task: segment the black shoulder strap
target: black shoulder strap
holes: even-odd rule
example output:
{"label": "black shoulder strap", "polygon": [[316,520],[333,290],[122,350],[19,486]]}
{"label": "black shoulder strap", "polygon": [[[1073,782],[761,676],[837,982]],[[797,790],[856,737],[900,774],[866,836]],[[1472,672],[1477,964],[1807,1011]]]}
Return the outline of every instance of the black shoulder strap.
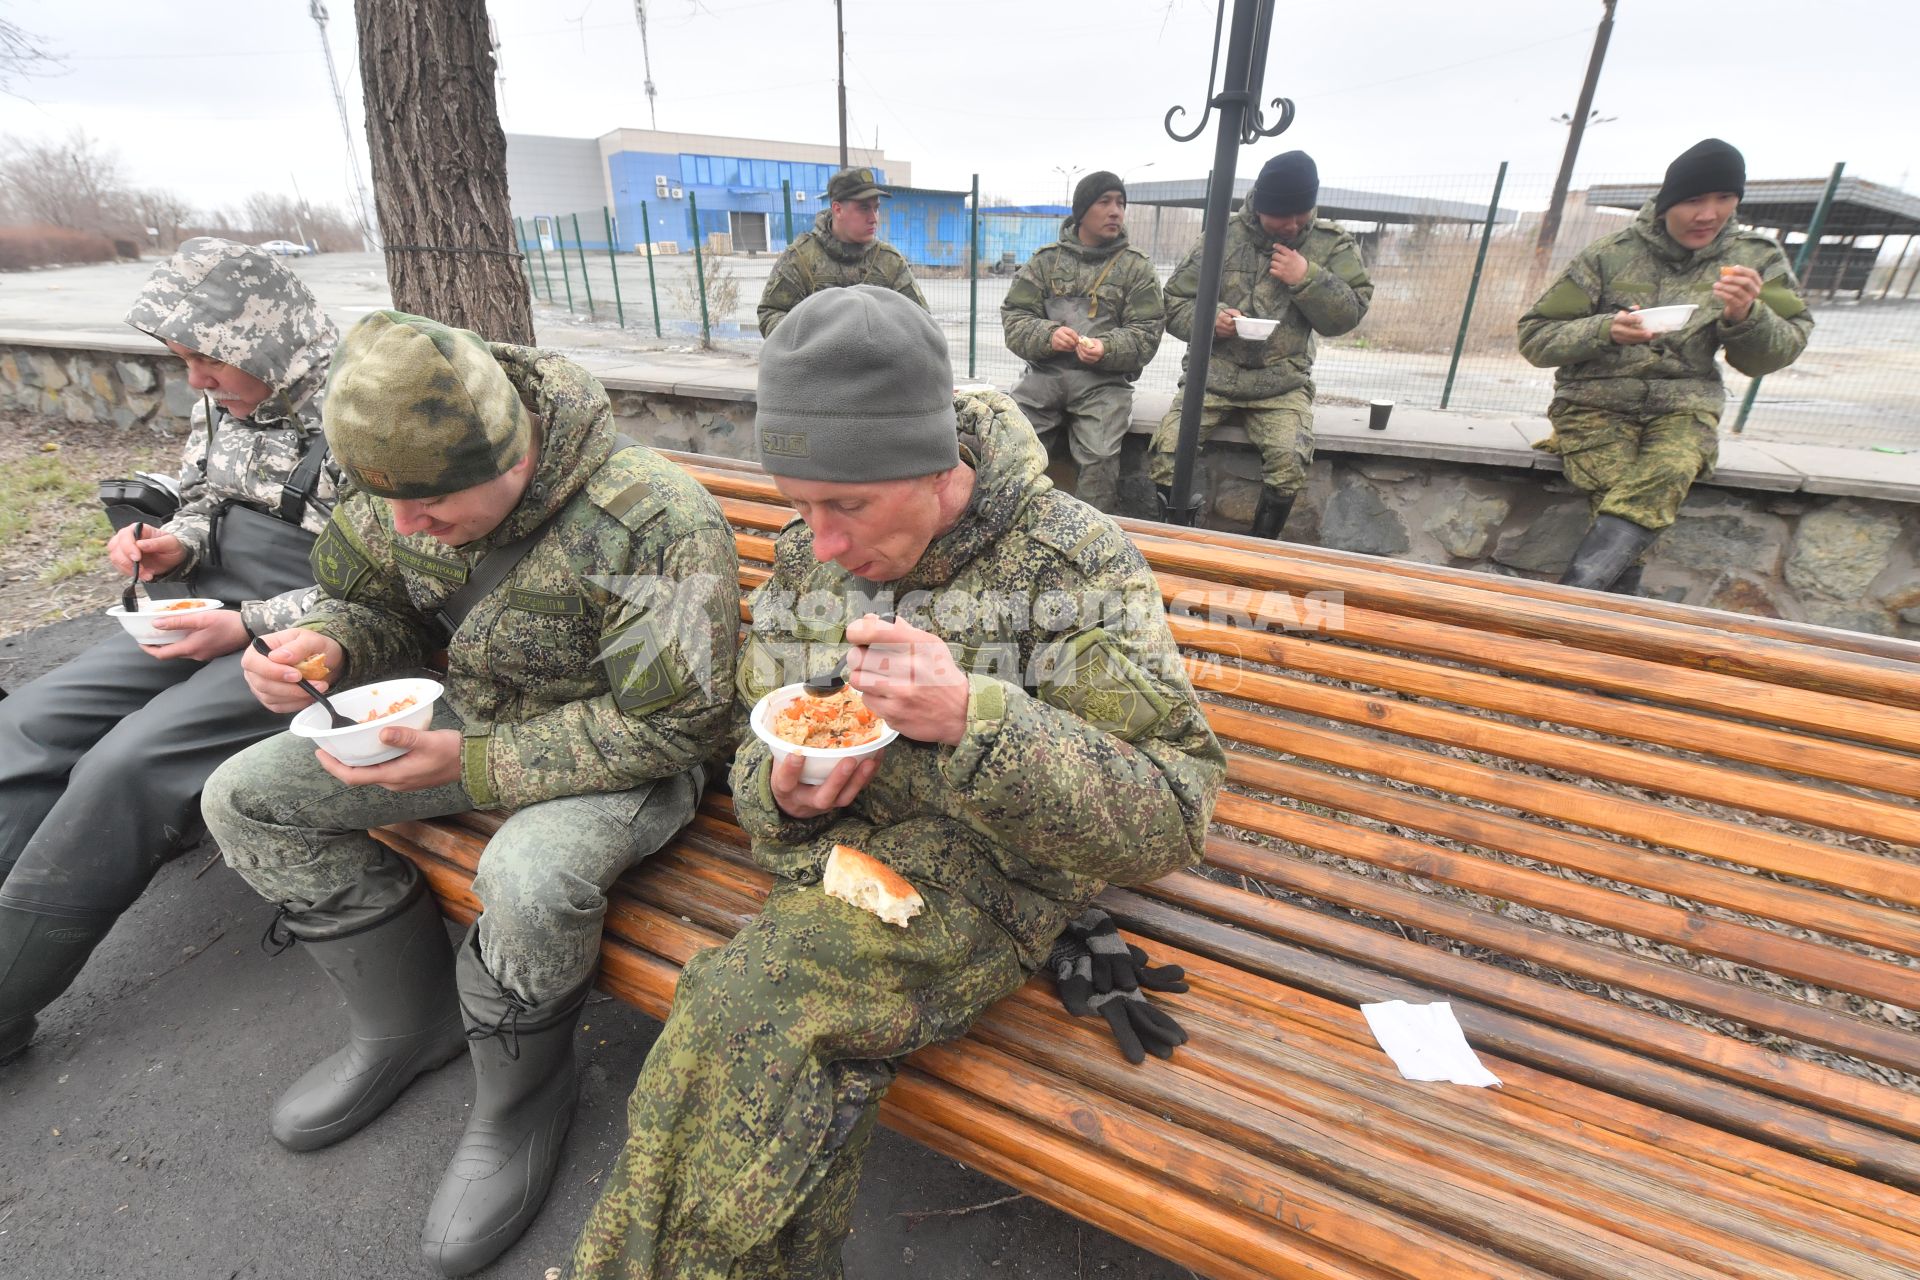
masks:
{"label": "black shoulder strap", "polygon": [[281,501],[276,514],[280,519],[296,526],[300,525],[318,484],[321,472],[329,455],[329,447],[323,431],[315,430],[310,437],[300,459],[283,484]]}
{"label": "black shoulder strap", "polygon": [[[466,580],[437,610],[433,619],[440,631],[440,643],[443,648],[474,608],[503,581],[540,540],[548,529],[571,504],[564,503],[533,530],[512,542],[496,547],[474,566]],[[640,442],[623,434],[616,434],[614,452],[639,446]]]}
{"label": "black shoulder strap", "polygon": [[443,648],[474,608],[502,582],[541,539],[551,525],[570,504],[563,505],[528,533],[513,541],[494,548],[474,566],[466,580],[438,609],[433,618],[440,631],[440,641]]}

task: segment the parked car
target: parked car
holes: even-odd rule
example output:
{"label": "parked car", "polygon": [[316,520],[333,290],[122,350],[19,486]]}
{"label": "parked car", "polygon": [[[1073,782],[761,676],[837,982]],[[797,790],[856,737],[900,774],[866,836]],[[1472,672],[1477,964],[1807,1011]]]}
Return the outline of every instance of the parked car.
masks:
{"label": "parked car", "polygon": [[268,253],[281,256],[305,256],[312,252],[308,246],[299,243],[281,239],[263,242],[259,247]]}

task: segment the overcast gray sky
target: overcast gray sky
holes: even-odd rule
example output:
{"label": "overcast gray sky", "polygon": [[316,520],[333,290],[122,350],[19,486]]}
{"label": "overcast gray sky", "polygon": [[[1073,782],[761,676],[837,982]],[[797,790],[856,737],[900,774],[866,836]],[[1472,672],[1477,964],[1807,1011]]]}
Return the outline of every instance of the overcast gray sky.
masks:
{"label": "overcast gray sky", "polygon": [[[917,185],[962,188],[978,170],[985,192],[1029,199],[1059,198],[1069,170],[1106,167],[1140,181],[1205,175],[1212,135],[1179,145],[1161,127],[1168,107],[1201,108],[1213,31],[1214,0],[845,0],[852,138],[912,162]],[[1315,154],[1327,183],[1400,177],[1408,188],[1483,193],[1499,160],[1511,160],[1522,202],[1551,180],[1566,134],[1550,117],[1572,110],[1601,10],[1598,0],[1376,0],[1350,6],[1278,0],[1265,94],[1293,97],[1299,114],[1289,133],[1240,151],[1242,175],[1276,151],[1298,146]],[[67,74],[18,86],[30,101],[0,96],[0,135],[48,138],[82,128],[116,150],[137,184],[173,188],[201,208],[237,202],[253,190],[301,188],[308,199],[344,205],[347,157],[307,0],[93,0],[61,6],[0,0],[0,13],[43,36],[69,60]],[[1856,176],[1915,186],[1913,50],[1920,42],[1920,2],[1891,0],[1622,0],[1596,106],[1614,121],[1589,130],[1576,180],[1658,174],[1673,155],[1704,136],[1720,135],[1743,149],[1752,177],[1823,176],[1838,159]],[[661,128],[828,143],[836,141],[832,0],[652,0],[649,30]],[[490,0],[502,46],[503,122],[509,131],[592,137],[617,127],[647,127],[640,40],[631,0]],[[365,166],[351,0],[333,0],[330,39]]]}

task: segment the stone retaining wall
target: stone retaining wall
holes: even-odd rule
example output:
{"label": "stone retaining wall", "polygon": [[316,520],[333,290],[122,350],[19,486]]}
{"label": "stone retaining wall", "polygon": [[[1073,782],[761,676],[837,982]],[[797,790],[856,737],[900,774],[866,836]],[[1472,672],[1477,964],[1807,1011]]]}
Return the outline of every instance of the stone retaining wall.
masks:
{"label": "stone retaining wall", "polygon": [[[1695,486],[1675,526],[1659,541],[1644,578],[1647,595],[1735,611],[1920,640],[1920,504],[1879,497],[1826,495],[1707,483]],[[1588,521],[1587,500],[1555,472],[1531,465],[1521,449],[1510,466],[1425,458],[1370,456],[1350,437],[1323,443],[1285,535],[1295,541],[1505,574],[1553,579],[1563,570]],[[179,361],[132,341],[86,349],[0,344],[0,406],[70,421],[182,434],[195,398]],[[624,384],[611,374],[607,379],[621,428],[650,445],[738,458],[753,457],[751,393],[714,388],[713,396]],[[1229,432],[1206,447],[1199,470],[1210,527],[1245,530],[1260,492],[1258,451]],[[1153,516],[1153,493],[1144,473],[1146,432],[1158,411],[1149,411],[1126,444],[1122,496],[1127,515]],[[1073,467],[1056,445],[1055,479],[1070,485]]]}
{"label": "stone retaining wall", "polygon": [[0,344],[0,409],[14,409],[75,423],[109,423],[124,429],[145,425],[163,434],[183,434],[198,393],[188,386],[183,363],[149,340],[140,350],[66,349]]}

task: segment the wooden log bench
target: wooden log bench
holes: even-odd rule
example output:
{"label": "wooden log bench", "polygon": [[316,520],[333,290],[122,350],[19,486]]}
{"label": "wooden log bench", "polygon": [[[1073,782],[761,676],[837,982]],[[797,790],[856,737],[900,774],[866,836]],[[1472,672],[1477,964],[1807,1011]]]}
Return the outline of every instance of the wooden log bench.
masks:
{"label": "wooden log bench", "polygon": [[[1098,1020],[1069,1019],[1041,979],[991,1011],[966,1038],[913,1056],[883,1107],[892,1128],[1207,1277],[1493,1277],[1893,1279],[1920,1276],[1920,882],[1920,645],[1228,535],[1127,523],[1160,579],[1174,629],[1232,764],[1203,869],[1102,898],[1136,943],[1189,970],[1192,992],[1165,998],[1192,1036],[1173,1062],[1128,1067]],[[603,985],[657,1019],[666,1017],[680,965],[739,929],[768,890],[724,794],[710,793],[689,829],[619,884],[607,919]],[[1502,1088],[1407,1083],[1372,1040],[1358,1004],[1446,999]],[[722,502],[736,528],[744,588],[766,578],[774,533],[792,515],[764,476],[742,463],[677,455]],[[471,875],[496,817],[480,813],[378,833],[424,868],[450,916],[472,919]],[[1339,592],[1343,606],[1316,630],[1290,630],[1309,592]]]}

